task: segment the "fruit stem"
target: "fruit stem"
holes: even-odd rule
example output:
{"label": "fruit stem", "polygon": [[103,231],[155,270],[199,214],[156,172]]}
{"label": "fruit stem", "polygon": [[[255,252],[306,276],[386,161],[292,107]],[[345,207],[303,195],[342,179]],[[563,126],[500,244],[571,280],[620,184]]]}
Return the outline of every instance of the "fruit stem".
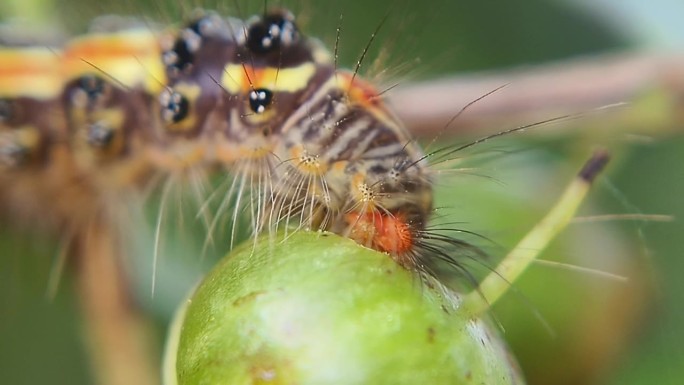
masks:
{"label": "fruit stem", "polygon": [[593,181],[608,162],[609,156],[605,150],[599,150],[588,160],[576,178],[571,182],[553,208],[549,212],[516,246],[493,271],[481,283],[478,288],[464,297],[462,304],[464,310],[476,317],[488,310],[500,297],[505,294],[514,282],[541,253],[557,234],[561,232],[574,216],[576,211],[587,194]]}

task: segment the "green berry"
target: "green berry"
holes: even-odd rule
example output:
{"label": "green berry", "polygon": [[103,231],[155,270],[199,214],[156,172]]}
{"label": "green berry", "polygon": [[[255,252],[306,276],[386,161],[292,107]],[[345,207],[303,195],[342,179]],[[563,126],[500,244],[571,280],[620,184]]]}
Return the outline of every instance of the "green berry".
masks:
{"label": "green berry", "polygon": [[450,384],[480,384],[497,385],[522,383],[503,343],[484,320],[471,317],[459,308],[459,297],[435,283],[424,282],[417,274],[398,266],[388,255],[362,247],[352,241],[332,234],[300,231],[283,240],[265,237],[242,246],[217,265],[196,290],[180,317],[181,326],[170,337],[167,365],[167,384],[191,385],[290,384],[304,385],[347,384]]}

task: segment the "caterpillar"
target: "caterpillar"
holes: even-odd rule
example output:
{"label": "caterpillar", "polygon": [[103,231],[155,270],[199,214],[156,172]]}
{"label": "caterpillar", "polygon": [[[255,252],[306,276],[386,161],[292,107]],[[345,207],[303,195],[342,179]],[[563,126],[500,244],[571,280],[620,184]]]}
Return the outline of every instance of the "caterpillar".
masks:
{"label": "caterpillar", "polygon": [[[87,35],[70,40],[59,54],[45,49],[40,53],[52,59],[41,70],[55,84],[42,95],[8,85],[4,101],[3,138],[0,146],[9,179],[14,169],[24,169],[34,157],[36,162],[55,157],[59,147],[67,146],[85,194],[104,208],[106,201],[156,174],[186,176],[222,167],[235,176],[222,206],[235,194],[236,205],[250,208],[253,235],[296,226],[310,230],[329,230],[351,238],[364,245],[388,253],[402,265],[415,271],[425,268],[426,228],[433,207],[432,178],[425,155],[404,127],[382,101],[378,92],[355,72],[338,69],[331,53],[318,41],[301,34],[290,11],[275,9],[245,22],[224,18],[213,12],[200,12],[180,31],[160,37],[126,19],[105,18]],[[55,116],[49,128],[39,121],[30,128],[39,141],[27,142],[13,122],[21,112],[21,98],[50,105],[55,113],[29,116]],[[16,48],[4,48],[8,54],[27,55],[16,59],[18,67],[29,61],[30,47],[25,52]],[[452,245],[470,247],[465,242],[438,238]],[[234,209],[234,223],[240,209]]]}

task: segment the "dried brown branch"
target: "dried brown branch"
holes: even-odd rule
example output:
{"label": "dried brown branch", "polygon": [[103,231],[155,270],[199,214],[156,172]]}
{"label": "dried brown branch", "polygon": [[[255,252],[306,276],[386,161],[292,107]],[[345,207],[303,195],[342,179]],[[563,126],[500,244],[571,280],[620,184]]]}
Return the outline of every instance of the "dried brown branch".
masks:
{"label": "dried brown branch", "polygon": [[[400,86],[390,92],[389,97],[400,117],[417,136],[431,138],[443,130],[449,135],[458,135],[474,131],[486,133],[519,124],[543,120],[553,116],[578,113],[617,103],[629,103],[631,108],[617,109],[607,115],[619,120],[623,132],[648,133],[681,131],[684,125],[684,53],[675,54],[636,52],[585,57],[549,64],[520,68],[502,72],[491,72],[468,74]],[[445,130],[445,125],[464,105],[503,85],[509,86],[472,105]]]}
{"label": "dried brown branch", "polygon": [[119,248],[113,233],[107,225],[96,222],[78,240],[78,289],[80,296],[86,336],[97,384],[104,385],[143,385],[158,384],[158,353],[153,347],[151,329],[131,298],[129,285],[122,269]]}

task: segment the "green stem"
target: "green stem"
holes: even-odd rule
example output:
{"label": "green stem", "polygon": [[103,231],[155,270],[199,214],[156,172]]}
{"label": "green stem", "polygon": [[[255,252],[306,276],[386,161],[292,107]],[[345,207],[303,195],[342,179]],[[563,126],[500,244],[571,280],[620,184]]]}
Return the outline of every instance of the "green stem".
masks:
{"label": "green stem", "polygon": [[513,283],[541,253],[556,236],[561,232],[574,216],[576,211],[587,194],[594,179],[607,163],[608,157],[607,152],[599,151],[587,162],[576,178],[572,181],[556,204],[544,218],[533,228],[503,260],[492,273],[485,278],[476,290],[466,295],[463,301],[463,310],[476,317],[489,309],[502,295],[506,293]]}

